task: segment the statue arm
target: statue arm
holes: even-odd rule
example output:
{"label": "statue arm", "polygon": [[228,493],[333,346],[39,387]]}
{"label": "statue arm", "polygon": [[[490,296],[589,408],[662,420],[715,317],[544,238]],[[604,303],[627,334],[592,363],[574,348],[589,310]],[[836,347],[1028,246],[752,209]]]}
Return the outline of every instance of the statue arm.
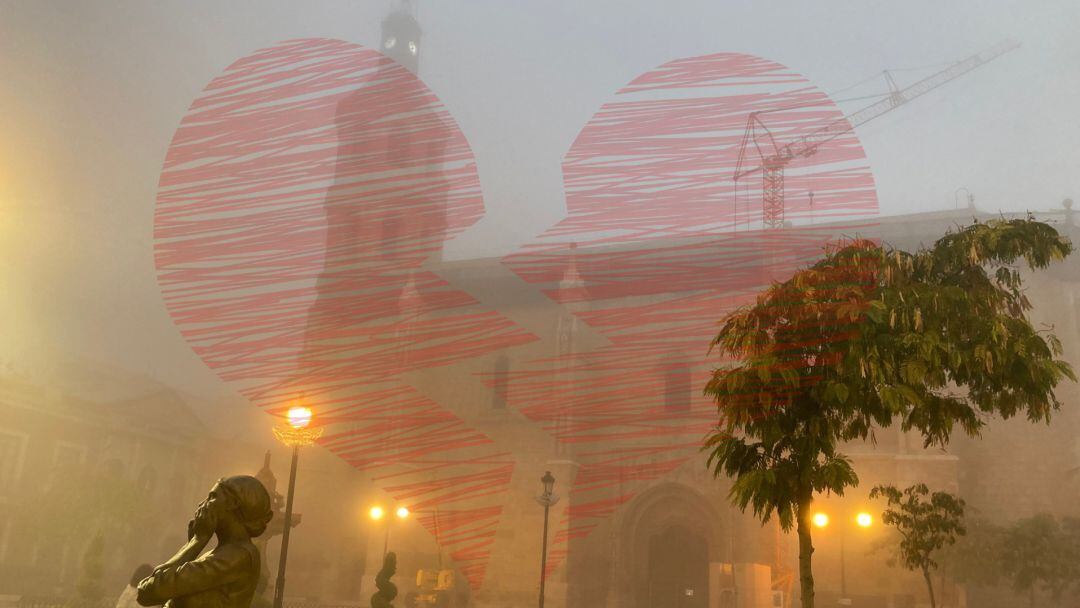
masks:
{"label": "statue arm", "polygon": [[190,562],[198,558],[209,541],[210,537],[200,537],[192,536],[187,543],[180,548],[170,559],[156,567],[155,571],[171,569],[185,563]]}
{"label": "statue arm", "polygon": [[143,606],[154,606],[159,605],[170,599],[191,594],[221,586],[236,581],[249,571],[252,566],[249,554],[242,550],[231,550],[224,546],[220,552],[216,550],[192,561],[158,568],[154,573],[139,583],[137,601]]}
{"label": "statue arm", "polygon": [[188,524],[188,541],[168,560],[155,568],[155,572],[174,568],[184,563],[195,560],[213,537],[216,526],[216,519],[211,511],[206,508],[205,500],[197,509],[194,517]]}

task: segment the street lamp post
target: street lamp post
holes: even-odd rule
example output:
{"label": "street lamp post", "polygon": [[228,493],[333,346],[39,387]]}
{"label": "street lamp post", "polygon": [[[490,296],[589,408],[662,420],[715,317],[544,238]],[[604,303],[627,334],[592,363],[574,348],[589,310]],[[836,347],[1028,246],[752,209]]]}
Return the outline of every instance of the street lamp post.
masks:
{"label": "street lamp post", "polygon": [[[376,505],[369,508],[368,515],[373,522],[380,522],[386,519],[384,523],[384,542],[382,554],[383,558],[381,563],[385,563],[388,552],[390,529],[390,522],[385,509],[381,505]],[[410,514],[409,509],[403,506],[399,506],[396,510],[395,513],[399,520],[405,520]]]}
{"label": "street lamp post", "polygon": [[[382,540],[382,558],[387,559],[387,552],[390,548],[390,522],[388,518],[386,528],[384,526]],[[381,506],[373,506],[372,510],[368,511],[366,515],[378,522],[387,512],[382,510]],[[408,510],[404,506],[400,506],[395,513],[399,519],[404,519],[408,517]]]}
{"label": "street lamp post", "polygon": [[[850,605],[850,600],[847,593],[846,578],[846,528],[841,528],[839,532],[840,554],[840,568],[841,604]],[[873,523],[873,516],[865,512],[861,512],[856,515],[854,522],[861,528],[869,528]],[[813,522],[816,527],[821,528],[827,527],[831,519],[824,513],[818,513],[813,516]]]}
{"label": "street lamp post", "polygon": [[841,597],[842,601],[847,599],[848,597],[846,582],[846,534],[845,530],[841,529],[840,534],[840,566],[841,588]]}
{"label": "street lamp post", "polygon": [[540,575],[539,608],[544,608],[544,599],[546,572],[547,546],[549,515],[549,509],[558,502],[559,497],[552,492],[555,480],[550,471],[547,471],[541,479],[543,486],[543,493],[535,498],[538,503],[544,507],[544,516],[542,550]]}
{"label": "street lamp post", "polygon": [[288,425],[273,427],[274,435],[283,443],[293,449],[292,455],[284,521],[284,526],[277,578],[275,588],[273,608],[282,608],[283,603],[288,546],[290,535],[296,475],[300,447],[313,444],[322,434],[322,427],[309,428],[312,418],[312,412],[308,407],[297,407],[289,408],[286,416]]}
{"label": "street lamp post", "polygon": [[[383,519],[385,515],[384,509],[380,506],[374,506],[369,511],[370,518],[375,521],[379,521]],[[390,532],[390,523],[388,518],[384,528],[384,540],[383,555],[384,561],[388,551],[388,544]],[[395,513],[399,520],[406,520],[410,513],[408,508],[401,506],[396,509]]]}

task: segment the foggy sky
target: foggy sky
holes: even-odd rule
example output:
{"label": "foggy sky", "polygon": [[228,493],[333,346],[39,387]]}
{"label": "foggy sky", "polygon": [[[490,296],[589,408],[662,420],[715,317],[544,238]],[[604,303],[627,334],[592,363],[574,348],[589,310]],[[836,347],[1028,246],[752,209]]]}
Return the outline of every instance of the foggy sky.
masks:
{"label": "foggy sky", "polygon": [[[1076,119],[1080,90],[1080,4],[1074,0],[852,1],[779,2],[707,0],[644,1],[640,0],[419,0],[419,19],[424,31],[421,76],[459,123],[476,155],[488,214],[447,248],[450,257],[503,255],[559,220],[564,210],[560,161],[581,127],[617,89],[642,72],[673,59],[716,52],[747,52],[788,65],[828,92],[838,90],[886,68],[917,67],[959,59],[1011,36],[1023,42],[1022,48],[858,130],[876,181],[883,215],[952,208],[956,188],[968,187],[982,210],[1048,209],[1080,194],[1080,120]],[[377,48],[381,22],[393,5],[389,2],[292,2],[0,0],[0,307],[0,360],[25,369],[64,351],[147,373],[216,403],[232,395],[183,342],[163,306],[154,274],[152,228],[157,179],[171,136],[194,96],[229,63],[252,51],[292,37],[334,37]],[[203,410],[204,417],[249,420],[251,412]],[[897,72],[903,84],[929,72]],[[877,82],[854,92],[882,92]]]}

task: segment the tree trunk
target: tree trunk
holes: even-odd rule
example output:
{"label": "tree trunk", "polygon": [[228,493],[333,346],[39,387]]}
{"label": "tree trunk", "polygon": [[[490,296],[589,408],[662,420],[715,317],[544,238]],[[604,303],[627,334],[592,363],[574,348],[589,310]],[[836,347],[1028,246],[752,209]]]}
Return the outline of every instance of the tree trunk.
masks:
{"label": "tree trunk", "polygon": [[926,582],[928,590],[931,608],[936,608],[936,601],[931,578],[930,573],[928,568],[923,568],[924,578]]}
{"label": "tree trunk", "polygon": [[811,535],[810,495],[808,494],[804,499],[800,499],[797,509],[797,532],[799,543],[799,566],[801,601],[801,608],[815,608],[815,600],[814,582],[812,570],[812,555],[814,551]]}

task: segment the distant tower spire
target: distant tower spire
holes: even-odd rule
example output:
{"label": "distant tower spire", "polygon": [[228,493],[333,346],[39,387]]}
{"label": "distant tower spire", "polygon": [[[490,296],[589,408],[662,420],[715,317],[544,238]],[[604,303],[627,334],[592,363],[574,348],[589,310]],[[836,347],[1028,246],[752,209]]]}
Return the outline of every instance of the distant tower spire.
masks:
{"label": "distant tower spire", "polygon": [[257,472],[255,476],[264,486],[272,497],[275,495],[276,485],[276,477],[270,468],[271,452],[267,451],[264,456],[264,462],[261,469]]}
{"label": "distant tower spire", "polygon": [[412,0],[404,0],[382,21],[382,40],[381,51],[411,71],[414,75],[419,75],[421,43],[422,30],[416,16],[416,3]]}

